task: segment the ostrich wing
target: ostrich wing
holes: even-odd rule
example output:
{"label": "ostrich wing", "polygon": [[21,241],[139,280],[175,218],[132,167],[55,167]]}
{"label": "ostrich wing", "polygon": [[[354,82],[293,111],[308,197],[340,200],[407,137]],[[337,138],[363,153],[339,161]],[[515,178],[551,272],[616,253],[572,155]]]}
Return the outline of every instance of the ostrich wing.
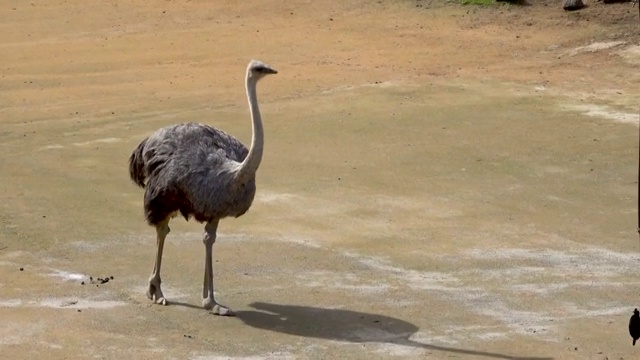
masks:
{"label": "ostrich wing", "polygon": [[171,163],[174,170],[185,169],[197,169],[203,166],[212,169],[222,166],[227,162],[233,161],[238,163],[242,162],[248,153],[248,149],[236,139],[223,131],[204,124],[194,123],[188,123],[170,126],[160,129],[148,138],[144,151],[144,156],[147,168],[147,172],[152,178],[157,170],[165,169]]}

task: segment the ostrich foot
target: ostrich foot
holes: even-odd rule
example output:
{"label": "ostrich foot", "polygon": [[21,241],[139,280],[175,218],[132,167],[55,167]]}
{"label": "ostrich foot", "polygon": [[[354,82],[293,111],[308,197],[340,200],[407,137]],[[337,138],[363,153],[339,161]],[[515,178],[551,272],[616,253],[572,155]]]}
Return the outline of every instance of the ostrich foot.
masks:
{"label": "ostrich foot", "polygon": [[161,290],[159,281],[155,281],[151,280],[149,282],[149,287],[146,294],[148,298],[155,302],[153,303],[159,304],[164,306],[168,304]]}
{"label": "ostrich foot", "polygon": [[206,310],[210,310],[212,314],[222,316],[236,316],[235,312],[234,312],[230,309],[227,307],[217,303],[213,299],[209,298],[206,298],[202,300],[203,306]]}

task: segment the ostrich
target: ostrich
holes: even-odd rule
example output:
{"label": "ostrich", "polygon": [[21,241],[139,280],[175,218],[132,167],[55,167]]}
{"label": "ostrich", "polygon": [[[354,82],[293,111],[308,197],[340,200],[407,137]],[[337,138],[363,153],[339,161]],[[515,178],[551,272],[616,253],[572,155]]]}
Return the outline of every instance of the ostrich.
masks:
{"label": "ostrich", "polygon": [[256,83],[267,74],[277,74],[276,70],[261,61],[252,60],[247,67],[245,83],[252,123],[252,137],[250,149],[223,131],[207,125],[196,123],[186,123],[161,128],[140,142],[129,158],[129,169],[131,180],[144,190],[144,207],[147,224],[155,227],[157,235],[157,250],[154,268],[149,280],[147,296],[157,304],[167,305],[167,301],[162,292],[160,271],[165,238],[170,231],[169,221],[179,213],[188,221],[191,217],[204,224],[205,262],[202,306],[216,315],[231,316],[235,315],[231,309],[216,302],[214,295],[212,260],[212,248],[215,241],[219,221],[226,217],[239,217],[246,213],[252,204],[256,192],[255,176],[263,155],[263,127],[256,94]]}

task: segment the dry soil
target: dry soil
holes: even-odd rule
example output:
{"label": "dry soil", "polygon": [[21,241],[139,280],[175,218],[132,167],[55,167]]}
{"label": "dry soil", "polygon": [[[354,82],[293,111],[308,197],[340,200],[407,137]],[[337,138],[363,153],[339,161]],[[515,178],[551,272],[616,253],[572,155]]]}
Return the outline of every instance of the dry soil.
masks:
{"label": "dry soil", "polygon": [[[217,1],[191,0],[32,1],[0,0],[0,337],[0,359],[368,359],[417,358],[506,359],[632,359],[640,356],[627,331],[629,315],[640,302],[637,214],[639,18],[631,3],[605,4],[588,0],[586,9],[564,13],[559,1],[536,1],[523,5],[464,6],[445,1]],[[215,249],[214,279],[220,301],[238,312],[237,318],[214,317],[200,307],[204,257],[201,224],[175,219],[165,247],[162,284],[170,306],[152,305],[144,294],[155,251],[155,231],[144,222],[141,191],[128,178],[127,158],[138,142],[159,127],[190,120],[215,125],[249,143],[251,134],[243,83],[245,66],[252,57],[267,62],[280,72],[261,81],[258,90],[266,133],[265,156],[258,174],[258,193],[252,209],[242,218],[222,220]],[[113,276],[106,284],[96,280]]]}

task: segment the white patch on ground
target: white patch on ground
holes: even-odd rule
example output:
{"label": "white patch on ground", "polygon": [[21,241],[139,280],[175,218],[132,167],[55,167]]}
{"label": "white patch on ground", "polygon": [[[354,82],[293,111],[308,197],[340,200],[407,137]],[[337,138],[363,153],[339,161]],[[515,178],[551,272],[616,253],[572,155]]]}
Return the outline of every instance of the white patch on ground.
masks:
{"label": "white patch on ground", "polygon": [[22,300],[18,299],[9,299],[7,300],[0,300],[0,307],[5,308],[9,308],[18,307],[22,305]]}
{"label": "white patch on ground", "polygon": [[421,301],[416,300],[402,299],[392,298],[388,296],[385,296],[380,299],[379,298],[380,303],[386,305],[401,308],[401,307],[416,306],[420,306],[424,303]]}
{"label": "white patch on ground", "polygon": [[405,357],[409,357],[413,358],[420,357],[426,350],[421,348],[398,344],[390,343],[376,343],[372,344],[369,344],[368,347],[373,349],[373,353],[382,354],[389,356]]}
{"label": "white patch on ground", "polygon": [[273,352],[265,354],[246,356],[230,356],[214,354],[204,355],[195,355],[188,358],[191,360],[292,360],[297,358],[291,353],[289,352]]}
{"label": "white patch on ground", "polygon": [[38,343],[40,344],[40,345],[48,347],[52,349],[63,349],[63,346],[62,346],[58,344],[48,342],[44,341],[42,341]]}
{"label": "white patch on ground", "polygon": [[280,193],[268,191],[263,190],[256,193],[256,200],[260,202],[267,203],[290,203],[298,201],[299,196],[294,194],[284,193]]}
{"label": "white patch on ground", "polygon": [[14,299],[0,300],[0,307],[40,307],[66,309],[109,309],[127,305],[126,302],[111,300],[95,300],[75,298],[49,298],[38,301],[25,301],[21,299]]}
{"label": "white patch on ground", "polygon": [[[583,288],[619,288],[631,285],[624,279],[635,274],[640,260],[640,254],[616,252],[601,248],[588,248],[574,242],[571,250],[535,249],[489,249],[483,248],[471,249],[455,255],[438,258],[455,264],[453,271],[445,273],[404,269],[393,265],[385,259],[363,256],[348,251],[344,255],[387,275],[375,277],[380,281],[389,285],[390,289],[403,287],[441,297],[475,313],[499,321],[494,327],[478,329],[465,328],[446,335],[456,340],[472,337],[485,340],[504,337],[510,334],[521,334],[539,337],[549,341],[558,341],[556,328],[568,319],[599,316],[609,316],[627,313],[629,308],[600,299],[583,299],[563,300],[562,293]],[[534,295],[537,301],[545,298],[546,306],[535,312],[520,300],[524,292]],[[348,277],[341,278],[341,283],[336,281],[340,277],[333,274],[333,284],[349,284]],[[327,286],[325,280],[321,280],[325,274],[321,274],[315,278],[319,286]],[[553,238],[554,234],[547,234],[547,238]],[[588,308],[584,308],[585,303],[590,304]]]}
{"label": "white patch on ground", "polygon": [[84,142],[72,143],[72,145],[77,146],[84,146],[99,143],[113,143],[121,141],[121,139],[119,138],[115,138],[111,137],[109,138],[105,138],[88,141]]}
{"label": "white patch on ground", "polygon": [[10,251],[3,254],[3,257],[9,259],[13,259],[21,257],[25,255],[27,255],[27,253],[23,251],[18,250],[16,251]]}
{"label": "white patch on ground", "polygon": [[391,265],[390,261],[380,258],[370,257],[366,257],[350,252],[344,252],[342,255],[355,259],[362,264],[371,268],[381,271],[390,273],[401,279],[410,287],[414,289],[425,290],[450,290],[458,285],[458,279],[449,274],[440,272],[429,272],[403,269]]}
{"label": "white patch on ground", "polygon": [[351,273],[343,273],[327,271],[311,271],[296,275],[296,278],[300,280],[300,285],[308,287],[318,287],[324,289],[345,290],[354,293],[368,295],[387,292],[392,286],[376,280],[374,281],[363,279]]}
{"label": "white patch on ground", "polygon": [[589,45],[575,48],[569,51],[569,56],[574,56],[581,53],[592,53],[612,48],[626,44],[626,41],[611,41],[609,42],[599,42],[593,43]]}
{"label": "white patch on ground", "polygon": [[625,60],[630,63],[635,64],[640,64],[640,45],[636,45],[634,46],[630,46],[623,50],[617,52],[618,56],[619,55]]}
{"label": "white patch on ground", "polygon": [[449,335],[437,335],[421,331],[422,332],[417,332],[411,335],[408,339],[410,341],[415,342],[420,344],[424,344],[440,346],[451,346],[460,343]]}
{"label": "white patch on ground", "polygon": [[639,125],[640,114],[634,113],[626,113],[614,111],[610,107],[602,105],[586,104],[583,105],[568,105],[564,106],[565,109],[575,111],[581,112],[588,116],[600,118],[610,120],[621,123]]}
{"label": "white patch on ground", "polygon": [[486,341],[490,341],[500,339],[507,337],[507,334],[503,332],[485,332],[481,333],[475,334],[475,337],[480,340]]}
{"label": "white patch on ground", "polygon": [[[545,249],[473,249],[467,251],[463,254],[474,259],[493,261],[500,260],[517,260],[521,266],[546,269],[547,275],[553,269],[558,276],[567,277],[572,275],[583,277],[605,278],[623,274],[633,274],[640,259],[640,254],[633,253],[623,254],[600,248],[588,248],[580,250],[564,251]],[[525,264],[527,262],[535,264]]]}
{"label": "white patch on ground", "polygon": [[18,345],[33,342],[34,338],[44,331],[44,327],[42,326],[42,322],[23,322],[21,323],[9,321],[3,321],[0,327],[0,347],[6,345]]}
{"label": "white patch on ground", "polygon": [[43,307],[56,308],[85,309],[109,309],[121,306],[127,305],[127,303],[121,301],[105,300],[95,300],[72,298],[49,298],[39,302],[39,306]]}
{"label": "white patch on ground", "polygon": [[548,295],[555,292],[561,291],[569,287],[569,284],[543,284],[531,283],[529,284],[518,284],[511,286],[512,290],[519,293],[523,293],[535,295]]}
{"label": "white patch on ground", "polygon": [[76,273],[69,272],[61,270],[56,270],[54,269],[52,273],[48,274],[51,276],[56,277],[58,277],[68,281],[76,281],[89,280],[89,276],[84,274]]}
{"label": "white patch on ground", "polygon": [[[465,252],[463,256],[488,262],[492,268],[488,269],[474,269],[479,279],[476,284],[490,280],[490,286],[495,287],[503,295],[499,298],[485,289],[477,293],[467,292],[460,293],[465,299],[465,303],[479,313],[499,320],[510,327],[514,332],[523,334],[550,335],[560,319],[615,315],[627,313],[628,308],[590,300],[596,303],[589,309],[579,308],[576,304],[581,300],[577,299],[575,303],[563,303],[558,300],[550,302],[545,312],[536,312],[519,310],[507,305],[501,298],[510,299],[515,302],[524,291],[539,296],[562,292],[571,288],[582,287],[621,287],[628,285],[618,279],[622,276],[634,275],[640,258],[640,254],[624,254],[600,248],[583,248],[570,251],[563,251],[547,249],[473,249]],[[543,283],[535,283],[522,281],[531,278],[538,278],[543,273],[548,278],[557,280],[547,280]],[[497,283],[491,280],[502,279]]]}
{"label": "white patch on ground", "polygon": [[68,244],[76,248],[79,250],[87,252],[93,252],[102,249],[108,245],[104,242],[94,241],[95,242],[85,241],[75,241]]}
{"label": "white patch on ground", "polygon": [[40,148],[40,150],[46,150],[61,149],[65,147],[62,145],[57,144],[54,144],[46,146]]}
{"label": "white patch on ground", "polygon": [[608,308],[600,308],[590,309],[583,307],[579,307],[575,304],[571,303],[565,304],[565,310],[570,314],[575,317],[585,317],[608,316],[615,316],[630,313],[629,306],[622,307],[620,306],[615,306]]}
{"label": "white patch on ground", "polygon": [[478,313],[499,320],[510,328],[517,334],[526,335],[547,335],[552,333],[554,325],[551,322],[556,320],[556,318],[545,314],[541,310],[540,312],[517,310],[508,306],[501,301],[496,299],[482,299],[486,306],[477,309]]}
{"label": "white patch on ground", "polygon": [[290,243],[293,243],[304,246],[317,249],[321,248],[321,245],[311,239],[306,237],[296,236],[279,236],[275,239],[277,240]]}

